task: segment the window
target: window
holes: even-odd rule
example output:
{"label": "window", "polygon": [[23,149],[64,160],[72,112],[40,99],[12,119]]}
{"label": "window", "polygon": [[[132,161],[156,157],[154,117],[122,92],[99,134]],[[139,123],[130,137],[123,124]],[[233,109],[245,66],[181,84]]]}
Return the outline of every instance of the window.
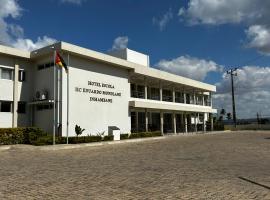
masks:
{"label": "window", "polygon": [[1,79],[12,80],[12,71],[14,70],[7,68],[0,68],[0,77]]}
{"label": "window", "polygon": [[53,109],[53,104],[45,104],[43,105],[37,105],[37,110],[39,111],[44,110]]}
{"label": "window", "polygon": [[41,70],[52,67],[53,65],[54,67],[54,62],[48,62],[50,63],[41,64],[36,67],[38,68],[36,69]]}
{"label": "window", "polygon": [[18,79],[18,81],[22,82],[25,81],[26,75],[24,70],[19,70]]}
{"label": "window", "polygon": [[18,113],[22,114],[26,113],[26,102],[18,102],[18,106],[17,111]]}
{"label": "window", "polygon": [[0,112],[11,112],[12,110],[12,102],[8,101],[0,101]]}

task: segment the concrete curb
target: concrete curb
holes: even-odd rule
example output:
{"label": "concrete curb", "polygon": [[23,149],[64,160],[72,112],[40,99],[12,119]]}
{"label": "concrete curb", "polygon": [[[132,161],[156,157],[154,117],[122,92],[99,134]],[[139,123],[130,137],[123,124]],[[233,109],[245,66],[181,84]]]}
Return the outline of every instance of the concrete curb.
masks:
{"label": "concrete curb", "polygon": [[54,145],[42,146],[22,145],[12,145],[0,146],[0,151],[11,150],[9,149],[36,150],[48,151],[53,150],[62,150],[73,149],[89,147],[94,147],[108,145],[114,145],[128,143],[134,143],[150,141],[155,140],[160,140],[172,137],[182,137],[182,136],[186,137],[193,136],[218,134],[230,132],[232,131],[214,131],[216,132],[211,132],[191,133],[186,133],[174,135],[167,135],[160,137],[139,138],[135,139],[129,139],[117,141],[113,141],[97,142],[92,143],[74,144],[60,144],[53,146]]}
{"label": "concrete curb", "polygon": [[11,149],[11,145],[7,145],[3,146],[0,146],[0,151],[3,151]]}

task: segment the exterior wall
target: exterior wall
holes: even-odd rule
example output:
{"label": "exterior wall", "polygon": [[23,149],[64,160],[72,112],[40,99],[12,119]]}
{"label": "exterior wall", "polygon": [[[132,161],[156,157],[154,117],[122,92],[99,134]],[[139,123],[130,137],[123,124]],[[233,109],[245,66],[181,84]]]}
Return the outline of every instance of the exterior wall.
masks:
{"label": "exterior wall", "polygon": [[149,67],[150,65],[149,56],[132,50],[125,48],[127,49],[115,50],[114,50],[110,52],[109,51],[109,55],[113,55],[112,56],[127,60],[127,61],[135,63],[141,65]]}
{"label": "exterior wall", "polygon": [[[17,58],[11,56],[5,55],[0,55],[0,66],[3,67],[13,69],[13,79],[14,77],[14,68],[15,64],[18,64],[20,70],[25,70],[26,74],[26,81],[18,83],[18,99],[16,100],[20,101],[29,102],[30,98],[32,94],[32,65],[30,61],[25,59]],[[14,80],[8,80],[0,79],[0,100],[11,101],[13,101],[13,94]],[[12,127],[12,119],[13,113],[11,112],[9,113],[0,113],[0,127]],[[27,105],[26,109],[26,113],[24,114],[18,114],[17,117],[17,125],[20,126],[29,126],[29,108]]]}
{"label": "exterior wall", "polygon": [[7,113],[1,112],[0,115],[0,128],[11,128],[12,126],[12,113]]}
{"label": "exterior wall", "polygon": [[[54,68],[52,67],[47,68],[40,70],[36,69],[39,64],[44,64],[49,62],[53,62],[53,51],[50,55],[43,58],[38,59],[38,60],[35,64],[34,62],[33,71],[33,83],[32,96],[34,100],[37,91],[47,91],[48,93],[48,98],[49,100],[53,100],[53,90],[54,78],[53,80],[54,72]],[[37,106],[33,106],[34,111],[33,121],[33,125],[41,128],[47,132],[49,133],[53,133],[53,109],[43,110],[37,110]]]}
{"label": "exterior wall", "polygon": [[[85,129],[83,133],[85,135],[90,134],[94,135],[103,132],[108,133],[108,126],[117,126],[122,133],[130,132],[131,125],[129,111],[130,85],[128,81],[128,72],[126,69],[116,68],[116,67],[88,60],[73,56],[70,56],[69,79],[69,136],[75,135],[74,129],[76,124]],[[63,115],[62,124],[63,136],[66,135],[66,93],[66,73],[63,72],[63,100],[62,117]],[[91,97],[104,98],[113,102],[100,102],[93,100],[89,101]],[[96,94],[82,91],[85,89],[98,90],[102,94]],[[104,91],[117,93],[121,93],[121,96],[104,95]],[[102,84],[109,84],[115,88],[106,87],[102,87]],[[97,83],[97,85],[89,85],[89,81]]]}
{"label": "exterior wall", "polygon": [[131,62],[132,62],[145,66],[149,67],[150,65],[149,60],[149,56],[135,51],[128,49],[127,50],[127,60]]}

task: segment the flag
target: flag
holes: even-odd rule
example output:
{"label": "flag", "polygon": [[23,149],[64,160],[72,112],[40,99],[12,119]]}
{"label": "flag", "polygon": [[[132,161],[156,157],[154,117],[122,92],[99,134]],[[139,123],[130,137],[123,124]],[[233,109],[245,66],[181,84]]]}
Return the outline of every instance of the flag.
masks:
{"label": "flag", "polygon": [[60,67],[63,67],[65,70],[67,74],[68,72],[68,68],[64,60],[57,51],[56,53],[55,58],[55,64]]}

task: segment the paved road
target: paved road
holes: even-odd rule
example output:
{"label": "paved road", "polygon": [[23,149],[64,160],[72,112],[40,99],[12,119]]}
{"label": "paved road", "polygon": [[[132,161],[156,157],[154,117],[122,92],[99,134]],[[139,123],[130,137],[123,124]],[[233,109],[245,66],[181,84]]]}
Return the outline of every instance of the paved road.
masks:
{"label": "paved road", "polygon": [[242,133],[227,133],[212,135],[184,136],[169,137],[165,139],[142,142],[100,146],[69,150],[46,151],[29,148],[23,150],[13,149],[0,152],[0,199],[111,199],[215,199],[261,199],[270,199],[270,132]]}

